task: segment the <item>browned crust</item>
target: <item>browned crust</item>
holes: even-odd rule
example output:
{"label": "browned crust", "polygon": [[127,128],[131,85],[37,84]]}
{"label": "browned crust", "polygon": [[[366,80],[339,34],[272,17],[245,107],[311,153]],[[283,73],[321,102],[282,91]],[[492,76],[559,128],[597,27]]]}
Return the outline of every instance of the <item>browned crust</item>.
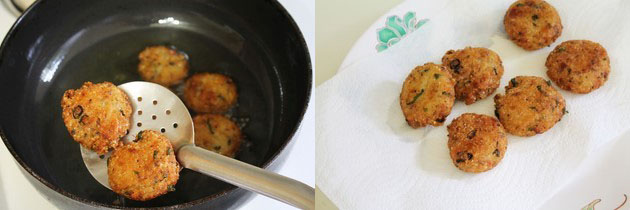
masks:
{"label": "browned crust", "polygon": [[448,146],[453,164],[462,171],[476,173],[485,172],[497,166],[504,156],[507,149],[507,137],[502,125],[498,120],[490,116],[471,113],[465,113],[452,121],[447,127],[449,140],[448,141]]}
{"label": "browned crust", "polygon": [[130,120],[132,108],[127,95],[119,88],[109,82],[94,84],[90,82],[86,82],[78,89],[65,91],[61,101],[62,113],[62,117],[68,131],[74,140],[89,149],[101,155],[106,153],[110,150],[116,148],[122,144],[120,140],[128,131],[130,127]]}
{"label": "browned crust", "polygon": [[454,87],[455,81],[445,67],[431,63],[424,64],[426,65],[416,67],[411,72],[404,82],[400,96],[400,105],[406,120],[409,125],[414,128],[423,127],[427,125],[439,126],[442,125],[446,118],[450,113],[454,103],[455,97]]}
{"label": "browned crust", "polygon": [[600,87],[608,80],[610,70],[610,60],[604,47],[597,43],[586,40],[570,40],[562,43],[555,48],[549,55],[546,62],[547,74],[560,88],[576,93],[586,94]]}
{"label": "browned crust", "polygon": [[152,199],[173,190],[178,180],[179,176],[180,166],[176,159],[174,150],[169,140],[158,132],[150,130],[140,131],[137,137],[137,142],[133,142],[125,145],[114,151],[108,160],[108,167],[109,185],[113,191],[133,200],[144,201]]}
{"label": "browned crust", "polygon": [[563,27],[558,13],[553,6],[542,0],[518,0],[509,7],[504,17],[504,26],[507,34],[514,43],[526,50],[534,50],[542,48],[551,44],[561,35]]}
{"label": "browned crust", "polygon": [[237,124],[225,116],[216,114],[201,114],[203,115],[198,115],[193,118],[195,135],[195,145],[199,146],[208,150],[230,157],[234,157],[240,146],[243,137],[242,136],[241,131]]}
{"label": "browned crust", "polygon": [[176,51],[176,50],[162,46],[151,46],[144,49],[138,56],[139,60],[138,71],[143,80],[153,82],[167,87],[181,83],[188,74],[189,66],[188,61],[185,55]]}
{"label": "browned crust", "polygon": [[188,106],[190,108],[197,112],[206,113],[221,113],[226,111],[236,104],[238,95],[236,86],[232,79],[224,75],[216,73],[197,73],[189,78],[185,83],[184,100]]}
{"label": "browned crust", "polygon": [[551,86],[551,82],[535,76],[517,76],[511,80],[506,88],[506,92],[504,96],[497,94],[494,99],[495,101],[495,113],[508,133],[519,136],[531,136],[545,132],[553,127],[562,118],[566,111],[566,103],[562,95]]}
{"label": "browned crust", "polygon": [[467,105],[487,97],[493,93],[499,87],[501,78],[504,71],[501,60],[498,54],[486,48],[478,48],[466,47],[465,49],[459,50],[448,50],[442,59],[442,63],[456,80],[455,91],[456,98],[460,100],[464,100]]}

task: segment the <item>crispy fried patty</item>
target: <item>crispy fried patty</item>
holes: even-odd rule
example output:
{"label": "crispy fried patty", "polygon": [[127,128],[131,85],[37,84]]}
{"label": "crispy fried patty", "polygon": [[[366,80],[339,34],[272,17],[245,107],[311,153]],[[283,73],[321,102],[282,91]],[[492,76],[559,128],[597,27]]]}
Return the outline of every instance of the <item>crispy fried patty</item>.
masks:
{"label": "crispy fried patty", "polygon": [[222,113],[234,106],[237,100],[237,89],[235,84],[232,79],[224,75],[216,73],[197,73],[189,78],[185,83],[184,96],[184,100],[188,107],[197,112],[206,113]]}
{"label": "crispy fried patty", "polygon": [[493,117],[485,115],[470,113],[465,113],[452,121],[447,127],[449,140],[448,141],[448,146],[451,158],[456,167],[463,171],[468,172],[478,173],[487,171],[497,166],[504,156],[507,148],[507,137],[502,125],[498,120]]}
{"label": "crispy fried patty", "polygon": [[121,138],[126,135],[130,127],[130,120],[132,108],[127,95],[120,89],[111,83],[107,82],[96,84],[90,82],[86,82],[78,89],[65,91],[61,101],[62,115],[64,123],[73,139],[85,147],[101,155],[106,153],[110,150],[122,145]]}
{"label": "crispy fried patty", "polygon": [[136,142],[132,142],[121,147],[114,151],[108,161],[108,167],[109,185],[113,191],[126,197],[134,200],[143,201],[149,200],[174,190],[179,177],[180,166],[176,159],[173,148],[169,140],[158,132],[150,130],[145,130],[137,134]]}
{"label": "crispy fried patty", "polygon": [[416,67],[411,72],[404,82],[400,96],[400,105],[406,120],[409,125],[414,128],[423,127],[427,125],[439,126],[442,125],[446,118],[450,113],[455,100],[454,89],[455,81],[445,67],[431,63],[424,64],[426,65]]}
{"label": "crispy fried patty", "polygon": [[139,54],[138,59],[139,57],[138,71],[142,79],[148,81],[163,85],[164,86],[171,86],[182,82],[188,73],[189,67],[188,61],[185,55],[176,51],[176,50],[162,46],[151,46],[146,48]]}
{"label": "crispy fried patty", "polygon": [[448,50],[442,59],[442,63],[456,80],[455,91],[456,99],[464,100],[467,105],[485,98],[493,93],[499,87],[501,78],[504,71],[500,57],[494,52],[486,48],[478,48],[466,47],[465,49],[459,50]]}
{"label": "crispy fried patty", "polygon": [[202,114],[194,117],[193,120],[194,124],[195,140],[196,145],[211,151],[213,151],[226,156],[234,157],[241,143],[242,135],[239,126],[231,120],[223,115],[213,114]]}
{"label": "crispy fried patty", "polygon": [[543,133],[553,127],[562,118],[566,111],[565,106],[565,101],[561,94],[552,87],[550,81],[546,81],[542,78],[534,76],[517,76],[511,80],[506,88],[506,92],[504,96],[497,94],[495,97],[495,113],[508,133],[519,136],[532,136],[538,134]]}
{"label": "crispy fried patty", "polygon": [[602,86],[607,81],[610,71],[610,61],[607,52],[600,44],[586,40],[573,40],[563,42],[554,49],[547,58],[546,65],[547,69],[547,75],[561,88],[576,93],[588,93]]}
{"label": "crispy fried patty", "polygon": [[553,6],[542,0],[518,0],[509,7],[504,17],[504,21],[505,31],[513,42],[519,46],[527,50],[536,50],[551,44],[561,35],[563,27],[559,15]]}

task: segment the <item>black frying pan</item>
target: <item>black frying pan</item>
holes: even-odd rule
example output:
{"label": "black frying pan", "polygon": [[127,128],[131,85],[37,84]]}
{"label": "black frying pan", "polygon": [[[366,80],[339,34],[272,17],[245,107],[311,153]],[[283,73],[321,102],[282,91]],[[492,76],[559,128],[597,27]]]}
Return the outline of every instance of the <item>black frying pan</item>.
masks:
{"label": "black frying pan", "polygon": [[87,171],[80,156],[79,147],[68,134],[61,119],[60,99],[65,90],[78,87],[85,81],[99,82],[108,81],[119,84],[140,79],[136,72],[138,53],[148,45],[171,45],[188,54],[190,58],[191,72],[217,72],[233,77],[239,90],[238,106],[231,111],[235,117],[249,120],[243,130],[248,142],[235,158],[251,164],[272,169],[281,161],[306,109],[309,100],[312,72],[307,48],[298,27],[278,2],[270,0],[232,0],[226,1],[190,0],[46,0],[37,2],[21,16],[6,37],[0,49],[0,136],[32,184],[55,204],[61,207],[180,207],[225,208],[235,206],[252,194],[226,183],[186,169],[182,171],[175,191],[146,202],[132,201],[116,194],[99,184]]}

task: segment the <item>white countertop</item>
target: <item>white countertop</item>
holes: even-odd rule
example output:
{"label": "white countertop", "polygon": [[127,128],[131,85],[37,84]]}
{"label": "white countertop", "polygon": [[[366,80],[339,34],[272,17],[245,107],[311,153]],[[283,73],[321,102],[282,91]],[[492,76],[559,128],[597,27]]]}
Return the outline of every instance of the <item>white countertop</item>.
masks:
{"label": "white countertop", "polygon": [[[0,145],[0,209],[55,209],[57,208],[40,195],[19,170],[18,166],[4,145]],[[314,169],[315,159],[314,104],[314,95],[312,95],[310,104],[303,121],[295,143],[284,165],[279,169],[278,173],[288,176],[313,186],[315,181]],[[311,60],[314,61],[314,14],[315,6],[313,1],[309,0],[279,0],[291,14],[300,27],[309,47],[311,55]],[[256,196],[241,208],[243,209],[295,209],[290,206],[280,202],[261,196]],[[9,10],[0,3],[0,37],[3,37],[17,18],[10,13]]]}

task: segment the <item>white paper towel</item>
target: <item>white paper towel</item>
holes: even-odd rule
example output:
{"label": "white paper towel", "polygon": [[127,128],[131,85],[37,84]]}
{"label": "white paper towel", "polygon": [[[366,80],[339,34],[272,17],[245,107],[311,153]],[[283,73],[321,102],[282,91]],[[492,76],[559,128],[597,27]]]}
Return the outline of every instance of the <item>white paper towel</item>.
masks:
{"label": "white paper towel", "polygon": [[[502,26],[503,16],[511,2],[451,0],[447,1],[415,1],[407,4],[406,11],[417,11],[417,17],[431,19],[425,25],[385,51],[360,58],[350,63],[333,78],[317,88],[316,115],[316,183],[340,209],[531,209],[539,206],[561,188],[593,150],[613,139],[629,128],[630,106],[630,74],[625,72],[629,65],[621,60],[630,53],[630,12],[630,1],[618,0],[602,1],[580,0],[550,1],[560,14],[564,28],[562,35],[552,46],[531,52],[522,50],[508,40]],[[568,114],[550,130],[543,134],[525,138],[509,135],[508,149],[502,162],[493,170],[479,174],[464,173],[454,167],[448,154],[446,126],[411,129],[406,123],[400,109],[398,99],[403,81],[413,67],[429,62],[439,63],[442,56],[448,49],[460,49],[466,46],[481,46],[490,48],[501,56],[505,70],[498,93],[502,93],[509,80],[518,75],[533,75],[547,78],[544,63],[549,52],[560,42],[574,39],[588,39],[602,44],[607,50],[611,60],[611,72],[608,83],[587,95],[575,94],[558,89],[566,99]],[[491,96],[468,106],[458,100],[444,125],[463,113],[470,112],[493,115],[494,103]],[[402,15],[399,9],[393,15]]]}

